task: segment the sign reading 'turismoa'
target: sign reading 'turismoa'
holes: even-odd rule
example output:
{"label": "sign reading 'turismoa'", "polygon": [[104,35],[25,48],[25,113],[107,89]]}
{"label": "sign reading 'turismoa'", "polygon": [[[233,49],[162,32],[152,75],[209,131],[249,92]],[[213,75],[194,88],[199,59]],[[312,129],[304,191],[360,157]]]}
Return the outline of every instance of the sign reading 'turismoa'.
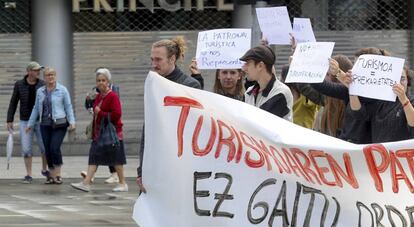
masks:
{"label": "sign reading 'turismoa'", "polygon": [[[157,1],[159,6],[163,9],[169,11],[176,11],[182,9],[182,8],[186,11],[190,11],[193,6],[192,4],[192,0],[128,0],[127,7],[124,0],[116,0],[116,5],[110,3],[114,2],[110,0],[93,0],[93,12],[99,12],[103,11],[106,12],[122,12],[126,10],[126,8],[131,12],[135,12],[137,9],[137,1],[141,3],[147,9],[153,12],[154,8],[154,1]],[[85,8],[90,8],[89,2],[92,1],[84,0],[72,0],[73,12],[79,12]],[[225,0],[216,0],[216,6],[217,10],[222,11],[227,10],[233,10],[234,7],[233,3],[225,3]],[[200,11],[204,9],[204,0],[196,0],[196,9]]]}

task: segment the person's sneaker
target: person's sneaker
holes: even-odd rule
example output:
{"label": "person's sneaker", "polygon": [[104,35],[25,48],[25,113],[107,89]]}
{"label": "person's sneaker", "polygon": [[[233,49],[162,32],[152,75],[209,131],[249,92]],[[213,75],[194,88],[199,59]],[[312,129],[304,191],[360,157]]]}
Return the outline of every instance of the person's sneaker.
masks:
{"label": "person's sneaker", "polygon": [[114,192],[128,192],[128,185],[126,183],[123,185],[119,184],[114,188],[111,190]]}
{"label": "person's sneaker", "polygon": [[[87,172],[85,171],[81,171],[80,174],[83,179],[85,179],[87,175]],[[91,180],[92,184],[94,181],[94,176]]]}
{"label": "person's sneaker", "polygon": [[87,185],[82,182],[78,182],[80,183],[71,183],[71,186],[76,189],[86,192],[89,192],[90,190],[90,185]]}
{"label": "person's sneaker", "polygon": [[62,178],[60,177],[62,176],[56,176],[55,181],[54,179],[56,185],[57,184],[62,184],[63,182]]}
{"label": "person's sneaker", "polygon": [[27,175],[28,176],[25,176],[22,182],[24,184],[28,184],[32,183],[32,179],[33,181],[32,177]]}
{"label": "person's sneaker", "polygon": [[47,170],[42,170],[41,173],[41,175],[47,178],[50,176],[50,172]]}
{"label": "person's sneaker", "polygon": [[108,184],[119,183],[119,179],[117,175],[117,173],[112,173],[110,177],[104,181]]}

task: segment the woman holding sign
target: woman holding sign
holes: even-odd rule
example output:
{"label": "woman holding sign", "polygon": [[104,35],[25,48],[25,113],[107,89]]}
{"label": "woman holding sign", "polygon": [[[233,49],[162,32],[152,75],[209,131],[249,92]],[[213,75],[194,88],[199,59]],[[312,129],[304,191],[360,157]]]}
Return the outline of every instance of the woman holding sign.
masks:
{"label": "woman holding sign", "polygon": [[[349,99],[349,94],[348,89],[345,85],[324,80],[322,83],[316,84],[311,84],[312,87],[323,94],[327,96],[343,100],[346,106],[342,130],[337,138],[350,142],[358,144],[367,144],[372,143],[371,128],[371,122],[358,119],[353,116],[352,110],[350,106]],[[330,59],[330,64],[328,74],[332,75],[342,82],[341,80],[345,77],[346,73],[345,71],[341,70],[337,61],[333,59]],[[374,47],[367,48],[363,48],[357,51],[354,55],[356,60],[360,55],[365,54],[370,54],[387,56],[391,55],[385,50]],[[375,100],[367,98],[363,98],[360,100],[364,103],[369,103],[375,101]]]}
{"label": "woman holding sign", "polygon": [[[372,143],[376,143],[389,142],[410,139],[414,138],[414,107],[413,109],[414,98],[407,94],[407,89],[410,84],[411,80],[408,76],[408,70],[405,66],[401,76],[400,83],[394,84],[392,88],[393,92],[397,95],[398,100],[394,102],[380,100],[376,100],[368,103],[361,103],[358,96],[350,95],[350,105],[355,117],[364,121],[369,121],[371,124],[371,129]],[[348,72],[342,80],[348,87],[352,82],[352,72]]]}
{"label": "woman holding sign", "polygon": [[[215,80],[213,88],[213,92],[231,98],[242,101],[244,100],[244,91],[243,82],[244,72],[240,69],[217,69],[215,75]],[[193,76],[194,75],[201,75],[197,65],[197,62],[194,57],[189,68]]]}
{"label": "woman holding sign", "polygon": [[[313,130],[335,137],[339,136],[342,130],[346,104],[343,100],[328,96],[322,94],[316,90],[309,84],[303,84],[297,83],[297,86],[301,94],[308,98],[308,99],[322,107],[318,113],[313,126]],[[338,64],[339,69],[345,72],[352,69],[352,63],[349,58],[344,55],[336,55],[332,57]],[[339,86],[343,87],[335,76],[327,73],[325,79],[327,81],[331,83],[335,83]]]}

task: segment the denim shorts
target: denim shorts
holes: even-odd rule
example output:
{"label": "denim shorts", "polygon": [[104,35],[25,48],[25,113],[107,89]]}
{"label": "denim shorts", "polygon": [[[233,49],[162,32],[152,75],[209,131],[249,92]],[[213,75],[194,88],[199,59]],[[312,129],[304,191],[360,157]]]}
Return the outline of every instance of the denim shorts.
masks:
{"label": "denim shorts", "polygon": [[28,121],[20,121],[20,128],[19,126],[22,154],[23,157],[29,157],[33,156],[33,148],[32,143],[34,135],[36,136],[37,143],[42,154],[44,154],[45,151],[43,141],[41,136],[40,127],[38,123],[33,126],[32,130],[28,133],[25,132],[26,129],[28,124]]}

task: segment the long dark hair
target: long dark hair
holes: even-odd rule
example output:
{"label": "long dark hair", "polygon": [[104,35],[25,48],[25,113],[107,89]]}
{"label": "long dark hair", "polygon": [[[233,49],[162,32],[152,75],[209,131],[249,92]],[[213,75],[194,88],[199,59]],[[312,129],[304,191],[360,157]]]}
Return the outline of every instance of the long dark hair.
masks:
{"label": "long dark hair", "polygon": [[[338,129],[341,129],[343,125],[343,120],[345,113],[345,104],[343,100],[337,99],[329,96],[325,96],[324,101],[325,102],[321,120],[321,124],[320,131],[325,134],[331,134],[331,136],[337,136]],[[353,65],[349,58],[344,55],[336,55],[331,57],[338,62],[340,68],[344,73],[351,69]],[[339,83],[336,77],[330,77],[332,82]]]}

